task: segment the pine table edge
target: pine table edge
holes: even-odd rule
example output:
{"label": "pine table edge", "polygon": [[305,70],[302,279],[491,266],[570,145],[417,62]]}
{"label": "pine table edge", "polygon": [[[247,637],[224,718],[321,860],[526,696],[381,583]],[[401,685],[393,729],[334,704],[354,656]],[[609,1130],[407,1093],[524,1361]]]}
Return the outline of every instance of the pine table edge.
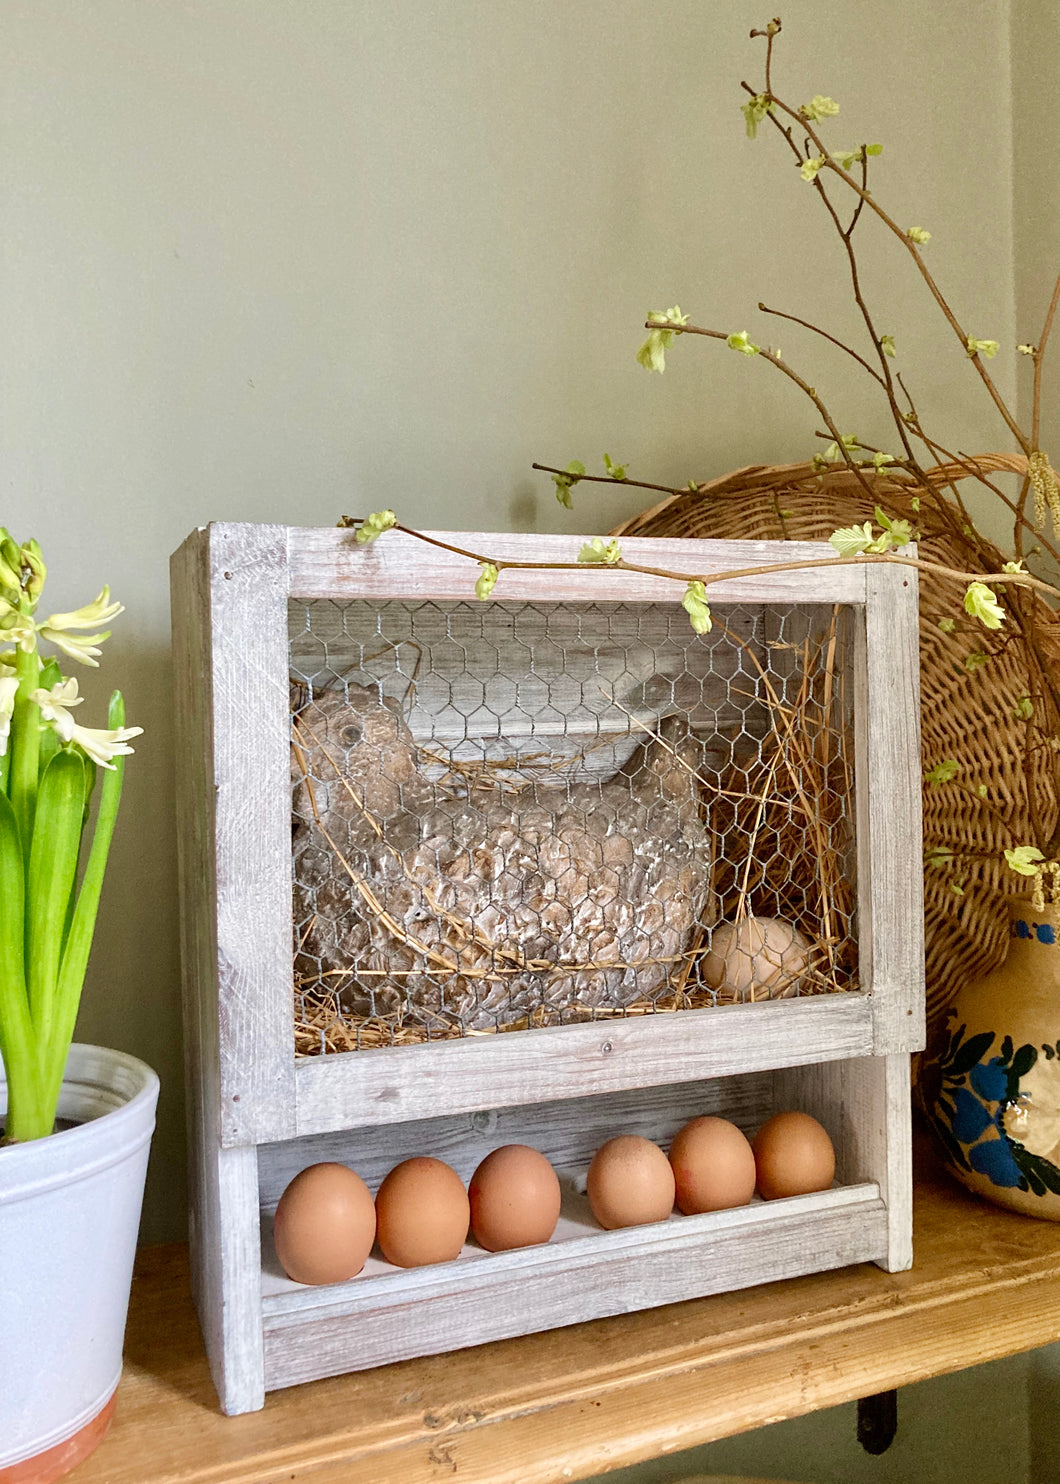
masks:
{"label": "pine table edge", "polygon": [[145,1249],[140,1255],[130,1314],[126,1367],[111,1435],[75,1475],[76,1484],[267,1484],[303,1479],[318,1484],[419,1484],[455,1476],[464,1484],[547,1484],[583,1478],[870,1394],[1044,1345],[1060,1338],[1060,1226],[1016,1216],[978,1202],[922,1160],[915,1201],[914,1269],[891,1275],[868,1265],[806,1277],[296,1387],[269,1395],[264,1411],[230,1419],[219,1415],[188,1293],[187,1258],[183,1246]]}

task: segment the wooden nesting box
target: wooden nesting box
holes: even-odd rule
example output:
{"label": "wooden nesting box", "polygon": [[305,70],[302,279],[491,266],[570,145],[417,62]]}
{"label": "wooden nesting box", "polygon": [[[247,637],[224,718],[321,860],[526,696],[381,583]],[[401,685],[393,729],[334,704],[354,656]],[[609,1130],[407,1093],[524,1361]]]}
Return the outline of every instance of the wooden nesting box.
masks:
{"label": "wooden nesting box", "polygon": [[[677,584],[659,575],[574,566],[580,541],[560,536],[464,535],[444,539],[496,559],[572,564],[564,570],[505,569],[490,601],[474,601],[475,561],[397,532],[359,548],[350,531],[216,523],[193,533],[172,559],[179,829],[195,1296],[223,1409],[232,1414],[260,1408],[268,1390],[335,1373],[870,1259],[893,1271],[911,1264],[909,1057],[924,1035],[916,580],[909,567],[832,564],[826,545],[643,539],[623,542],[625,560],[647,569],[740,573],[709,588],[715,630],[692,635]],[[646,861],[608,890],[624,912],[591,928],[612,955],[574,966],[558,928],[553,963],[513,939],[487,953],[522,985],[515,1009],[498,1009],[481,956],[484,927],[460,935],[452,971],[416,967],[430,912],[408,910],[387,953],[397,908],[383,877],[395,859],[410,883],[419,867],[397,837],[429,812],[420,793],[374,847],[382,876],[355,900],[314,950],[318,983],[306,989],[305,884],[291,865],[309,821],[295,768],[292,851],[292,710],[336,698],[383,706],[426,782],[458,802],[430,806],[455,832],[437,880],[416,886],[450,926],[476,881],[437,907],[458,848],[475,861],[464,805],[488,774],[495,796],[481,814],[496,837],[553,838],[576,807],[605,840],[624,831]],[[486,1152],[515,1141],[541,1149],[565,1179],[564,1215],[551,1242],[495,1255],[468,1243],[458,1261],[404,1271],[373,1257],[357,1278],[325,1288],[301,1287],[284,1277],[271,1246],[271,1216],[289,1179],[317,1160],[348,1162],[374,1190],[392,1165],[416,1153],[445,1158],[466,1181]],[[616,1133],[641,1133],[664,1146],[688,1117],[719,1112],[749,1131],[780,1108],[803,1108],[827,1126],[837,1150],[836,1184],[819,1193],[607,1233],[594,1225],[582,1192],[594,1149]],[[734,900],[765,916],[824,913],[820,970],[748,1003],[703,988],[697,956]],[[795,780],[775,808],[753,798],[810,705],[820,710],[823,685],[831,723],[826,794],[807,799]],[[691,736],[698,748],[696,808],[660,814],[650,792],[602,826],[616,784],[649,763],[673,794],[670,763]],[[850,902],[817,900],[813,879],[791,908],[789,825],[813,841],[833,814],[829,843]],[[627,942],[668,869],[700,922],[631,954]],[[327,989],[338,942],[362,944],[363,964],[350,964],[351,999]],[[531,819],[523,798],[533,768],[550,773]],[[376,811],[401,764],[360,792]],[[662,847],[683,830],[690,854],[673,862]],[[535,890],[563,898],[535,856]],[[798,689],[812,641],[816,679]],[[745,795],[752,800],[750,823],[733,824]],[[512,854],[489,869],[510,876]]]}

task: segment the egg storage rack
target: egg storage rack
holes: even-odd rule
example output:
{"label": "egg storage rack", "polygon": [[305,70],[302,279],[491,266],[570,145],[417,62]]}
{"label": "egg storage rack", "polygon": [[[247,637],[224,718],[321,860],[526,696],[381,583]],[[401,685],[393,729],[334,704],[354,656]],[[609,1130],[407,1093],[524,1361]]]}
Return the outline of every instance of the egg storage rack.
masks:
{"label": "egg storage rack", "polygon": [[[266,1391],[305,1380],[864,1260],[898,1271],[911,1263],[909,1053],[923,1046],[923,967],[916,583],[913,568],[833,563],[824,544],[639,539],[622,543],[626,560],[647,567],[711,574],[766,569],[711,585],[711,602],[769,615],[797,609],[845,614],[853,631],[849,717],[853,747],[858,989],[845,992],[609,1019],[320,1056],[296,1056],[293,1032],[291,661],[306,609],[329,604],[466,603],[478,569],[467,559],[394,531],[364,549],[346,531],[216,523],[192,533],[171,562],[178,733],[178,807],[194,1294],[222,1407],[229,1414],[260,1408]],[[514,1141],[538,1147],[566,1177],[565,1209],[553,1241],[535,1248],[490,1255],[469,1244],[456,1262],[402,1272],[374,1259],[349,1283],[305,1289],[284,1278],[271,1247],[270,1217],[289,1178],[318,1159],[349,1162],[374,1190],[388,1169],[413,1153],[445,1158],[465,1180],[488,1151]],[[581,1192],[592,1151],[616,1132],[638,1132],[664,1144],[688,1117],[716,1111],[751,1132],[774,1111],[798,1106],[823,1121],[837,1148],[837,1185],[817,1194],[608,1233],[593,1227]],[[572,566],[564,570],[505,569],[495,600],[502,604],[673,607],[681,590],[664,577]],[[581,543],[568,537],[498,534],[450,538],[502,560],[571,563]]]}

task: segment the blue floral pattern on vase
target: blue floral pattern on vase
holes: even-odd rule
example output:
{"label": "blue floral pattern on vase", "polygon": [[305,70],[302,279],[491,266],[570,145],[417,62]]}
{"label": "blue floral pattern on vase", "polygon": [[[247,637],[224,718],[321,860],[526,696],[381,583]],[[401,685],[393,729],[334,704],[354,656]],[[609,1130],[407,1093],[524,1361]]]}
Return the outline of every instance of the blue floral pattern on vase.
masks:
{"label": "blue floral pattern on vase", "polygon": [[1053,946],[1056,942],[1056,933],[1053,925],[1047,922],[1039,923],[1031,923],[1022,919],[1015,919],[1012,924],[1012,936],[1025,940],[1034,939],[1045,946]]}
{"label": "blue floral pattern on vase", "polygon": [[[1020,1082],[1037,1063],[1040,1049],[1029,1043],[1016,1048],[1010,1036],[1005,1036],[994,1055],[990,1055],[998,1036],[989,1030],[966,1038],[967,1027],[961,1024],[956,1030],[945,1030],[928,1070],[925,1100],[931,1132],[943,1158],[961,1169],[984,1177],[997,1187],[1015,1189],[1043,1196],[1048,1192],[1060,1195],[1060,1167],[1025,1147],[1005,1130],[1005,1113],[1020,1100]],[[1014,935],[1053,943],[1055,934],[1050,924],[1033,925],[1018,919],[1013,926]],[[1060,1057],[1060,1042],[1040,1047],[1047,1060]]]}

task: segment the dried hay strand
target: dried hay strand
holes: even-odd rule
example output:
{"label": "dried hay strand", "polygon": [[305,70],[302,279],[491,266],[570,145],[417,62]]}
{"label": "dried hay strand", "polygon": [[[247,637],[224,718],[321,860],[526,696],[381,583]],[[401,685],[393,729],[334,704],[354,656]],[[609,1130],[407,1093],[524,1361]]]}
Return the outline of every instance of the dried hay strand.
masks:
{"label": "dried hay strand", "polygon": [[[952,851],[962,895],[954,894],[947,871],[930,866],[924,869],[928,1030],[941,1021],[958,988],[999,966],[1007,949],[1008,899],[1026,887],[1005,865],[1002,850],[1032,838],[1031,811],[1024,771],[1025,728],[1012,713],[1016,700],[1041,688],[1021,638],[986,634],[974,621],[959,622],[950,634],[939,629],[939,619],[960,611],[959,594],[938,574],[920,573],[920,623],[922,762],[925,773],[946,758],[959,762],[960,772],[952,785],[923,788],[925,852]],[[941,564],[962,569],[967,551],[934,513],[922,490],[902,471],[866,475],[871,497],[846,467],[820,472],[809,463],[747,466],[662,502],[627,521],[612,534],[619,536],[676,536],[699,539],[826,540],[834,529],[873,520],[876,504],[921,526],[921,554]],[[927,471],[932,483],[957,495],[959,481],[978,471],[1024,476],[1027,465],[1022,454],[983,454]],[[1021,599],[1034,613],[1043,645],[1060,660],[1060,624],[1049,606],[1028,592]],[[1047,832],[1053,828],[1059,807],[1048,770],[1036,771],[1035,803]],[[968,657],[975,650],[989,658],[969,685]],[[1001,809],[986,807],[975,791],[982,784]],[[996,571],[1006,558],[998,550]]]}

